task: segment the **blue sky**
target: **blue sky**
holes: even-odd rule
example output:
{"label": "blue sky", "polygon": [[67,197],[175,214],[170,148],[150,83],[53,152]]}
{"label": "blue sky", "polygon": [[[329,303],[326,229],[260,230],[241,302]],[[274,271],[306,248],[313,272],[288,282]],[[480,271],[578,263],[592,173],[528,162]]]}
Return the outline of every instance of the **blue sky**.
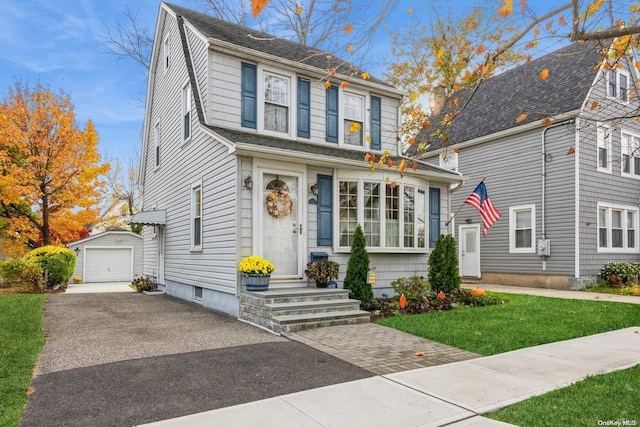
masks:
{"label": "blue sky", "polygon": [[[8,90],[16,79],[31,86],[40,83],[55,91],[62,90],[71,97],[79,125],[83,127],[88,118],[93,121],[99,134],[99,148],[103,156],[118,157],[124,160],[140,149],[140,132],[144,111],[142,103],[146,88],[145,74],[140,67],[129,60],[120,60],[107,53],[101,41],[107,27],[112,27],[118,19],[122,20],[128,4],[133,11],[137,10],[141,23],[150,27],[152,34],[159,5],[159,0],[66,0],[62,1],[40,0],[0,0],[0,72],[0,96],[3,100]],[[388,28],[399,28],[428,11],[418,2],[403,0],[389,22]],[[367,62],[381,64],[391,45],[387,31],[382,30]],[[197,9],[202,2],[195,0],[173,0],[174,3]],[[369,69],[374,75],[381,76],[384,69],[379,65],[379,69]],[[414,15],[406,14],[409,7],[414,9]],[[549,5],[549,1],[540,2]]]}

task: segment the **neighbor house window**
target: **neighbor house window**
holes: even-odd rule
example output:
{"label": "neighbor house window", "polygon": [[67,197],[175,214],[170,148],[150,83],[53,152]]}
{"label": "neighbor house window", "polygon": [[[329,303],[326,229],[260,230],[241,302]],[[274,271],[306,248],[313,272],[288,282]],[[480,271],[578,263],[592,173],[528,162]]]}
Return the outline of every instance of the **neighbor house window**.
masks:
{"label": "neighbor house window", "polygon": [[354,94],[355,93],[344,92],[344,143],[350,145],[362,146],[363,142],[364,128],[363,130],[365,111],[365,96]]}
{"label": "neighbor house window", "polygon": [[156,168],[160,166],[160,126],[158,122],[154,127],[153,135],[154,149],[154,163]]}
{"label": "neighbor house window", "polygon": [[530,205],[514,206],[509,208],[509,249],[510,253],[535,253],[535,205]]}
{"label": "neighbor house window", "polygon": [[600,125],[597,128],[598,165],[597,166],[598,171],[606,172],[611,173],[612,169],[611,164],[611,132],[609,127]]}
{"label": "neighbor house window", "polygon": [[610,69],[607,74],[607,96],[611,98],[617,99],[624,102],[628,102],[628,97],[629,75],[626,71]]}
{"label": "neighbor house window", "polygon": [[626,252],[637,253],[638,208],[615,205],[607,205],[598,203],[598,252]]}
{"label": "neighbor house window", "polygon": [[169,68],[170,64],[170,34],[167,34],[164,40],[163,45],[163,57],[164,69],[165,71]]}
{"label": "neighbor house window", "polygon": [[201,250],[202,246],[202,183],[197,183],[192,186],[191,193],[191,250]]}
{"label": "neighbor house window", "polygon": [[379,249],[425,249],[426,244],[425,227],[426,203],[426,190],[413,185],[405,184],[392,184],[366,179],[354,179],[352,180],[340,180],[338,184],[339,225],[339,246],[346,248],[351,246],[354,231],[358,224],[362,224],[367,247]]}
{"label": "neighbor house window", "polygon": [[284,133],[289,133],[289,110],[290,88],[290,79],[285,77],[269,73],[265,73],[264,89],[265,93],[264,120],[264,129]]}
{"label": "neighbor house window", "polygon": [[446,150],[440,154],[439,161],[439,166],[443,168],[455,171],[459,170],[458,169],[458,153],[451,150]]}
{"label": "neighbor house window", "polygon": [[183,141],[187,141],[191,135],[191,119],[190,115],[191,109],[191,86],[187,83],[182,89],[182,109],[181,107],[182,114],[182,133]]}
{"label": "neighbor house window", "polygon": [[621,136],[622,164],[622,175],[637,177],[640,177],[640,137],[623,132]]}

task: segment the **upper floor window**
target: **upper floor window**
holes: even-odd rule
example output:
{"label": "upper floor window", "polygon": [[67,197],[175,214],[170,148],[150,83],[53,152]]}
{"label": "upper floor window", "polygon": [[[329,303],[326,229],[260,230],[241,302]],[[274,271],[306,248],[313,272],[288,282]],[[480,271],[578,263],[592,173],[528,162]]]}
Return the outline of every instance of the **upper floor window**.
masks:
{"label": "upper floor window", "polygon": [[637,177],[640,177],[640,137],[622,132],[621,138],[622,162],[622,175]]}
{"label": "upper floor window", "polygon": [[443,151],[440,155],[439,162],[439,166],[443,168],[455,171],[459,170],[458,169],[458,154],[452,150]]}
{"label": "upper floor window", "polygon": [[638,208],[614,205],[609,205],[598,203],[598,252],[626,252],[637,253],[638,217]]}
{"label": "upper floor window", "polygon": [[165,71],[169,68],[170,64],[170,52],[171,54],[170,46],[171,48],[170,41],[170,34],[167,34],[164,40],[163,45],[163,59],[164,69]]}
{"label": "upper floor window", "polygon": [[598,171],[606,172],[611,173],[612,169],[611,164],[611,132],[608,126],[599,125],[597,128],[597,132],[598,162],[597,167]]}
{"label": "upper floor window", "polygon": [[608,97],[617,99],[624,102],[628,102],[628,97],[629,75],[626,71],[620,70],[610,69],[607,74],[607,95]]}
{"label": "upper floor window", "polygon": [[364,96],[348,92],[344,92],[344,143],[350,145],[362,146],[364,141],[363,137],[364,131],[363,127],[365,114],[365,98]]}
{"label": "upper floor window", "polygon": [[509,253],[535,253],[535,204],[530,205],[514,206],[509,208]]}
{"label": "upper floor window", "polygon": [[354,232],[358,224],[362,224],[367,247],[374,249],[408,249],[413,250],[426,249],[425,225],[426,205],[426,189],[404,183],[395,185],[373,180],[345,179],[338,182],[338,207],[339,246],[344,248],[351,247]]}
{"label": "upper floor window", "polygon": [[190,115],[191,109],[191,87],[188,82],[182,89],[182,106],[181,110],[182,124],[182,137],[183,141],[187,141],[191,135],[191,119]]}
{"label": "upper floor window", "polygon": [[289,133],[289,113],[290,91],[290,78],[265,72],[264,87],[265,96],[264,115],[264,129],[284,133]]}
{"label": "upper floor window", "polygon": [[160,166],[160,126],[158,122],[154,127],[153,137],[154,145],[154,163],[156,168]]}
{"label": "upper floor window", "polygon": [[192,185],[191,194],[191,250],[201,250],[202,246],[202,184],[200,182]]}

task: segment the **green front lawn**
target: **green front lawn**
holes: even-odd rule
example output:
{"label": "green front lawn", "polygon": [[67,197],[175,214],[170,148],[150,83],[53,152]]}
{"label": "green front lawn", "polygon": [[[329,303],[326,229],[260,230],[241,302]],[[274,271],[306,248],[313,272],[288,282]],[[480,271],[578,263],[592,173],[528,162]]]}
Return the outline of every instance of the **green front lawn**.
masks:
{"label": "green front lawn", "polygon": [[27,399],[27,393],[34,366],[45,341],[42,331],[42,315],[46,294],[5,294],[0,296],[0,426],[17,426]]}
{"label": "green front lawn", "polygon": [[636,422],[625,425],[640,425],[640,365],[632,368],[611,373],[590,377],[571,386],[529,399],[485,416],[519,426],[558,426],[562,425],[583,426],[615,425],[617,424],[601,424],[610,421],[619,421],[622,427],[624,421]]}
{"label": "green front lawn", "polygon": [[542,344],[580,337],[623,328],[640,325],[640,304],[630,304],[596,301],[587,301],[507,294],[491,293],[505,300],[504,304],[484,307],[460,308],[449,311],[411,315],[400,315],[388,318],[380,319],[378,323],[412,334],[483,355],[490,355]]}

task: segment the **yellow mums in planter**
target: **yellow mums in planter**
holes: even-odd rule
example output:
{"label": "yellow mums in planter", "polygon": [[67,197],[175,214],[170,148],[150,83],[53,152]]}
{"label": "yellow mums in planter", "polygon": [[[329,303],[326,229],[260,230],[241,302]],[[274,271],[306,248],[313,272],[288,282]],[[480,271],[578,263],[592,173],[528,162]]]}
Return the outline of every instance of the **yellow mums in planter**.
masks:
{"label": "yellow mums in planter", "polygon": [[238,266],[238,270],[245,274],[256,274],[265,275],[269,274],[275,270],[274,264],[267,260],[263,258],[258,256],[253,255],[243,259]]}

